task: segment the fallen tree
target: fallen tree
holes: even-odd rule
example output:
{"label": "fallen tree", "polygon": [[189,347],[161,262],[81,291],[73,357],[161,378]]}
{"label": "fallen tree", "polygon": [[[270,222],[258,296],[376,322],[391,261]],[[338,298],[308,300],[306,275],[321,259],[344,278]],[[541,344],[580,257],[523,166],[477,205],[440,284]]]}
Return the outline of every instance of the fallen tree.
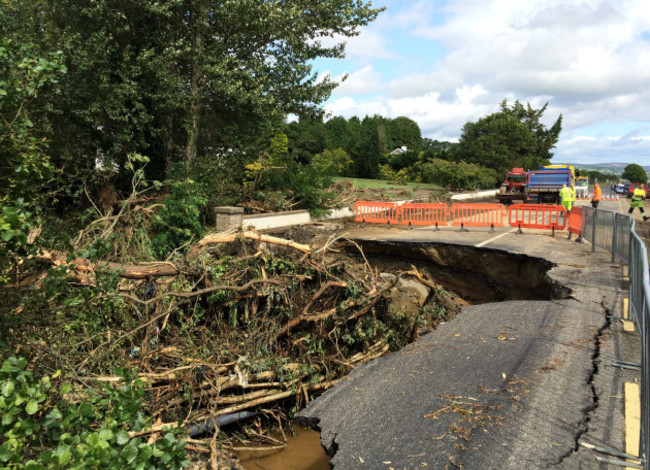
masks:
{"label": "fallen tree", "polygon": [[[34,348],[33,361],[51,361],[51,367],[63,369],[81,385],[69,398],[73,400],[98,383],[120,384],[125,378],[110,373],[114,365],[138,368],[137,380],[145,385],[148,415],[160,423],[146,433],[155,434],[164,428],[188,425],[251,409],[275,420],[286,406],[302,408],[318,393],[332,386],[355,366],[376,358],[411,341],[426,324],[426,312],[440,311],[434,295],[426,296],[431,305],[408,312],[391,312],[390,295],[404,277],[414,278],[436,295],[446,295],[427,275],[416,270],[381,277],[363,255],[362,249],[342,236],[333,236],[313,246],[249,230],[210,234],[188,248],[187,255],[170,262],[125,264],[114,261],[92,261],[55,251],[42,251],[36,258],[42,266],[50,267],[49,276],[67,276],[69,288],[59,299],[62,306],[55,322],[45,328],[46,343]],[[342,245],[357,246],[359,261],[343,256]],[[32,289],[43,290],[48,282],[41,277]]]}

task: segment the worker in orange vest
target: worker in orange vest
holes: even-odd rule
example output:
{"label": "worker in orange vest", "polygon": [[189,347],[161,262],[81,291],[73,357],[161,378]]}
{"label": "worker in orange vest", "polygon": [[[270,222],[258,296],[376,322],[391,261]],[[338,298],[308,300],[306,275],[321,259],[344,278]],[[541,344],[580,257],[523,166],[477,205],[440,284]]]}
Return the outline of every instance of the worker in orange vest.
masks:
{"label": "worker in orange vest", "polygon": [[591,204],[593,208],[597,208],[602,196],[602,191],[599,185],[600,184],[596,182],[595,184],[591,202]]}

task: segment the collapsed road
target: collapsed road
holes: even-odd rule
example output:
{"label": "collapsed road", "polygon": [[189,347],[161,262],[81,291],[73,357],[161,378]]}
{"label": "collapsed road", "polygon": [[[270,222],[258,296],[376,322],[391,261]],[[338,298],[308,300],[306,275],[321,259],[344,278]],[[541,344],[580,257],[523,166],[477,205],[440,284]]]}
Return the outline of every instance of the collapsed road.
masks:
{"label": "collapsed road", "polygon": [[481,259],[481,252],[492,251],[505,258],[537,260],[538,274],[533,274],[534,261],[513,275],[502,275],[503,290],[523,288],[514,280],[537,275],[538,292],[527,299],[485,303],[464,307],[459,315],[404,349],[361,366],[299,413],[296,420],[321,431],[321,443],[332,458],[330,465],[336,470],[365,468],[376,469],[432,469],[611,468],[596,462],[594,452],[580,445],[582,442],[620,449],[624,448],[623,383],[635,380],[635,372],[610,367],[613,359],[634,359],[639,335],[623,333],[618,319],[627,290],[620,265],[611,263],[611,255],[548,233],[527,234],[474,232],[461,236],[451,231],[434,232],[430,230],[402,231],[372,229],[354,232],[352,237],[366,252],[394,258],[395,262],[441,261],[445,250],[472,246],[475,278],[471,281],[479,292],[498,290],[498,283],[486,286],[479,272],[497,269],[497,264]]}

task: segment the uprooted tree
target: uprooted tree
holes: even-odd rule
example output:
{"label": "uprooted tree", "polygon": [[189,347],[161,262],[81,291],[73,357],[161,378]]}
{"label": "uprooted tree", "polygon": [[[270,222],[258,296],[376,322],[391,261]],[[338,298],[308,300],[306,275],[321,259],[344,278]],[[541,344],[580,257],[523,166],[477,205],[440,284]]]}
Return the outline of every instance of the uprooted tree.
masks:
{"label": "uprooted tree", "polygon": [[[123,430],[122,445],[153,445],[170,431],[185,434],[192,424],[207,423],[246,409],[275,420],[283,418],[289,410],[302,407],[356,366],[404,345],[457,309],[452,296],[417,269],[396,273],[380,273],[365,258],[361,248],[341,235],[306,243],[246,229],[209,234],[161,262],[122,263],[126,250],[99,250],[105,237],[118,246],[123,239],[133,240],[133,224],[150,222],[159,205],[156,200],[146,202],[134,192],[117,214],[98,218],[79,234],[73,251],[38,246],[38,233],[31,233],[25,243],[33,243],[27,254],[8,271],[1,301],[5,307],[3,340],[6,348],[30,359],[28,369],[46,375],[55,369],[63,372],[56,381],[59,399],[48,398],[29,415],[41,426],[64,423],[68,412],[77,419],[80,403],[94,403],[92,396],[112,397],[128,384],[136,390],[131,410],[147,409],[146,417],[129,419],[105,432],[108,442]],[[391,301],[407,277],[422,285],[425,291],[410,311],[393,308]],[[10,455],[34,456],[28,437]],[[169,435],[168,458],[181,458],[180,450],[172,445],[176,438]]]}

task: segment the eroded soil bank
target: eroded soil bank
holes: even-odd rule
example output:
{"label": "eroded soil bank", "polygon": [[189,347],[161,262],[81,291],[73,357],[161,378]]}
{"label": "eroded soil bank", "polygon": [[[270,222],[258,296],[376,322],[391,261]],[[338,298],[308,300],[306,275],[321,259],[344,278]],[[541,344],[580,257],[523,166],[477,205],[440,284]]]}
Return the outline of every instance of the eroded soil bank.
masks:
{"label": "eroded soil bank", "polygon": [[[418,244],[394,242],[357,240],[366,255],[378,269],[387,268],[398,270],[408,270],[413,265],[427,273],[447,290],[454,292],[470,303],[481,303],[514,300],[550,300],[564,298],[568,293],[567,289],[549,278],[547,273],[554,265],[545,260],[524,255],[516,255],[497,250],[439,243],[422,243]],[[351,257],[357,256],[353,248],[348,246],[348,252]]]}

